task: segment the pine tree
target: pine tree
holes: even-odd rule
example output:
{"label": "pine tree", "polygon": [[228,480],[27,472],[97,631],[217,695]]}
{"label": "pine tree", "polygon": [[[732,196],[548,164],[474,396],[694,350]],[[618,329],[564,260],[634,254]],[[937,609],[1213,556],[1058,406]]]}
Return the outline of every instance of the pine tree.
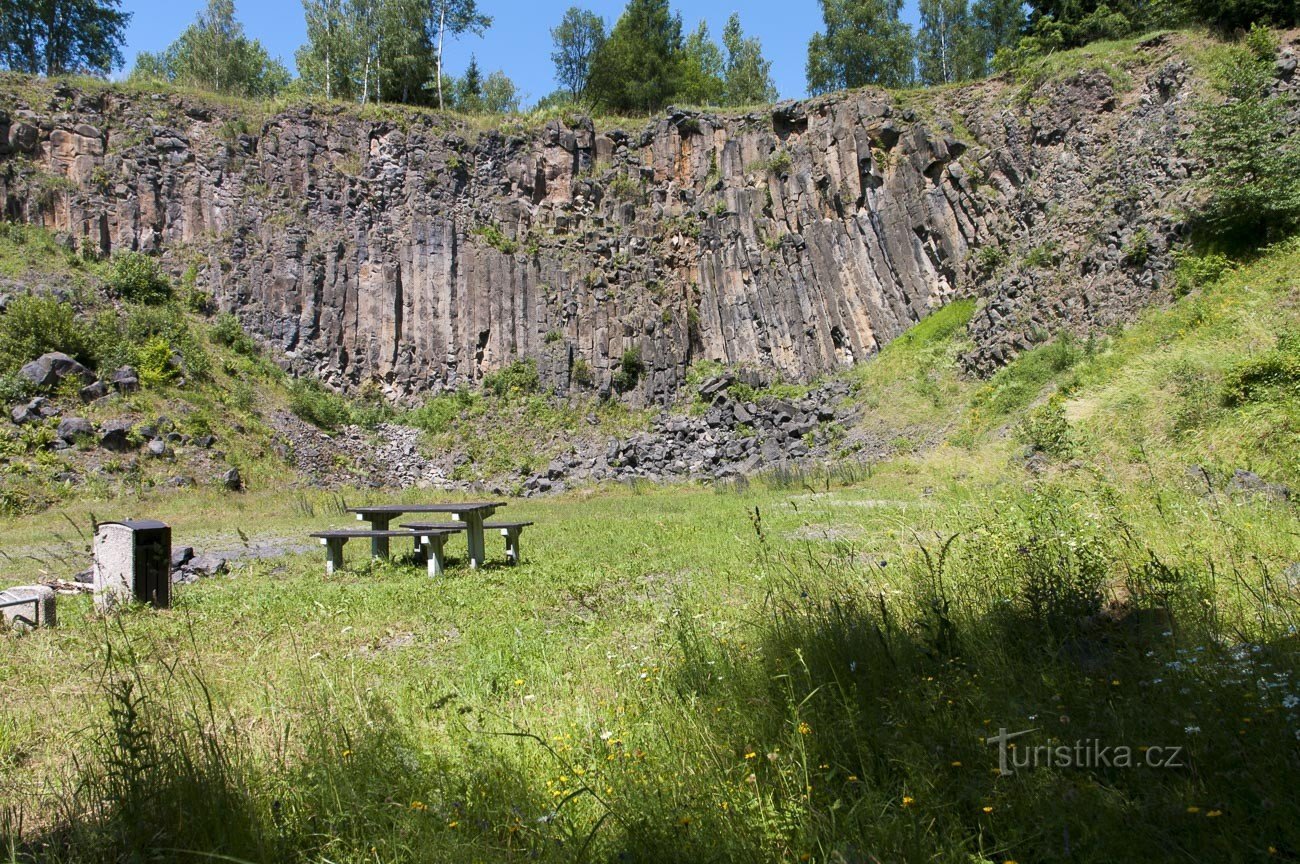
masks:
{"label": "pine tree", "polygon": [[898,87],[908,85],[913,79],[913,40],[910,28],[899,19],[903,0],[821,0],[825,32],[815,34],[809,43],[807,67],[808,88],[813,94],[868,85]]}
{"label": "pine tree", "polygon": [[723,44],[726,55],[724,66],[724,104],[734,106],[773,102],[777,97],[777,91],[771,77],[771,62],[763,57],[760,41],[756,38],[746,38],[741,28],[739,14],[732,13],[723,31]]}
{"label": "pine tree", "polygon": [[483,86],[482,77],[475,56],[471,55],[470,61],[463,76],[456,83],[454,95],[455,107],[466,113],[480,113],[483,109]]}
{"label": "pine tree", "polygon": [[724,90],[723,72],[724,66],[722,51],[709,35],[706,21],[700,21],[695,31],[686,38],[680,60],[678,77],[672,98],[698,105],[720,105]]}
{"label": "pine tree", "polygon": [[614,111],[655,111],[674,98],[680,77],[680,63],[683,44],[681,18],[671,12],[668,0],[630,0],[607,39],[593,58],[589,94],[599,105]]}

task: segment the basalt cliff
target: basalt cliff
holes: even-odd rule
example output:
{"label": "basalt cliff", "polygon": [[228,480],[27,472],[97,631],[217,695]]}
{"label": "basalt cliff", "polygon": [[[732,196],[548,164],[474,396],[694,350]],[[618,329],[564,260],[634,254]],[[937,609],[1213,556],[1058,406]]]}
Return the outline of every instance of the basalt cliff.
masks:
{"label": "basalt cliff", "polygon": [[993,79],[966,86],[898,94],[857,90],[733,116],[674,109],[655,119],[617,124],[576,116],[495,126],[416,110],[314,104],[278,109],[112,87],[6,78],[0,82],[0,210],[8,218],[42,224],[98,255],[131,248],[157,254],[282,355],[287,366],[345,390],[375,382],[396,399],[469,383],[521,356],[535,359],[544,382],[560,391],[616,389],[635,402],[668,402],[695,360],[707,359],[803,381],[864,359],[937,306],[961,295],[979,298],[966,367],[978,375],[1055,333],[1109,327],[1170,292],[1170,248],[1181,232],[1195,166],[1187,148],[1197,79],[1175,35],[1142,42],[1124,63],[1079,68],[1032,80]]}

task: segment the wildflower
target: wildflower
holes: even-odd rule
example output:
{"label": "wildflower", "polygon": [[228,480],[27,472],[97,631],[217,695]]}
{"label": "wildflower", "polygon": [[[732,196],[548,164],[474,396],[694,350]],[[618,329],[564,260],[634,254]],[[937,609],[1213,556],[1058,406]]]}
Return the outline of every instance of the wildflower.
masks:
{"label": "wildflower", "polygon": [[905,808],[909,808],[913,806],[914,802],[914,798],[910,796],[903,796],[902,801],[902,806]]}
{"label": "wildflower", "polygon": [[847,782],[854,783],[859,782],[858,776],[852,774],[847,777]]}
{"label": "wildflower", "polygon": [[1222,816],[1222,810],[1215,809],[1207,812],[1206,814],[1207,818],[1216,818]]}
{"label": "wildflower", "polygon": [[744,759],[749,760],[755,759],[757,754],[753,751],[749,751],[744,754]]}
{"label": "wildflower", "polygon": [[1186,812],[1190,814],[1196,814],[1200,812],[1200,807],[1193,805],[1186,808]]}
{"label": "wildflower", "polygon": [[1201,728],[1196,725],[1189,725],[1184,728],[1184,732],[1189,735],[1198,734],[1201,732]]}
{"label": "wildflower", "polygon": [[344,749],[341,754],[342,758],[346,759],[352,756],[353,751],[349,749]]}
{"label": "wildflower", "polygon": [[951,762],[951,767],[962,767],[962,762],[960,761],[955,761]]}
{"label": "wildflower", "polygon": [[514,680],[514,685],[518,687],[519,686],[523,686],[526,680],[519,678]]}
{"label": "wildflower", "polygon": [[987,805],[982,808],[982,812],[986,814],[990,814],[995,809],[991,806]]}
{"label": "wildflower", "polygon": [[1300,698],[1295,695],[1288,695],[1282,699],[1282,707],[1289,709],[1294,708],[1300,704]]}
{"label": "wildflower", "polygon": [[448,827],[452,829],[456,829],[459,823],[455,820],[448,821]]}
{"label": "wildflower", "polygon": [[686,827],[690,825],[692,820],[690,816],[683,816],[679,821],[679,825]]}
{"label": "wildflower", "polygon": [[416,800],[410,804],[410,809],[414,811],[424,811],[428,809],[426,804],[424,802]]}
{"label": "wildflower", "polygon": [[798,732],[802,735],[807,735],[811,733],[811,727],[805,722],[800,722],[798,728]]}

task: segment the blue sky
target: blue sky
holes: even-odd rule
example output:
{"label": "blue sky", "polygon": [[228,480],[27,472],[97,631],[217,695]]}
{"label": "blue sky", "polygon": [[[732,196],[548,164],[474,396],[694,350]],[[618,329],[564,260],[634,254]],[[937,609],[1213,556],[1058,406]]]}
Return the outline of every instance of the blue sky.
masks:
{"label": "blue sky", "polygon": [[[494,17],[494,24],[483,38],[468,36],[447,45],[445,54],[448,71],[459,73],[474,53],[485,72],[500,68],[516,82],[530,104],[555,89],[549,32],[575,0],[479,0],[481,10]],[[707,21],[713,38],[720,40],[722,29],[731,12],[739,12],[745,32],[761,39],[766,57],[773,61],[773,77],[782,98],[796,98],[806,94],[804,71],[807,41],[821,27],[819,0],[790,0],[741,4],[733,0],[699,0],[689,4],[673,2],[689,31],[701,18]],[[124,0],[122,7],[133,14],[127,35],[126,70],[130,69],[137,51],[161,51],[191,22],[206,0]],[[306,39],[301,4],[292,0],[263,0],[259,2],[236,1],[237,15],[248,35],[258,39],[292,69],[294,52]],[[593,0],[577,4],[596,12],[612,27],[626,0]],[[904,18],[913,18],[911,1]]]}

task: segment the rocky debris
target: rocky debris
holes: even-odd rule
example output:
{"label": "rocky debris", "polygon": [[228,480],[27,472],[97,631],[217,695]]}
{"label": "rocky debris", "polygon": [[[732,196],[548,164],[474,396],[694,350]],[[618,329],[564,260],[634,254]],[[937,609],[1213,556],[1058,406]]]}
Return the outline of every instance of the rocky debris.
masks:
{"label": "rocky debris", "polygon": [[1253,472],[1242,469],[1236,469],[1227,486],[1227,491],[1231,494],[1241,494],[1252,497],[1260,497],[1271,501],[1284,502],[1289,501],[1291,497],[1291,491],[1288,486],[1268,482]]}
{"label": "rocky debris", "polygon": [[119,368],[113,372],[110,378],[110,382],[115,389],[119,392],[133,392],[139,390],[140,384],[137,372],[134,367],[127,365]]}
{"label": "rocky debris", "polygon": [[78,380],[85,386],[95,381],[93,373],[80,363],[68,355],[60,352],[50,352],[22,366],[18,374],[36,387],[47,388],[55,386],[69,378]]}
{"label": "rocky debris", "polygon": [[60,439],[69,443],[74,443],[80,439],[89,438],[95,434],[94,426],[88,419],[77,417],[67,417],[60,422],[57,428],[57,434]]}
{"label": "rocky debris", "polygon": [[174,547],[171,554],[171,568],[174,570],[180,569],[190,562],[196,556],[193,547],[187,546],[180,547]]}
{"label": "rocky debris", "polygon": [[[111,99],[32,104],[19,85],[4,84],[1,101],[31,115],[10,130],[11,158],[70,182],[54,209],[34,183],[0,186],[0,210],[78,237],[92,224],[104,247],[164,252],[185,243],[206,254],[198,282],[266,343],[283,351],[288,368],[348,391],[374,380],[393,398],[476,384],[520,355],[535,359],[543,386],[567,393],[615,393],[632,403],[669,405],[679,395],[692,359],[705,358],[778,370],[788,380],[807,381],[869,357],[925,314],[959,295],[979,298],[967,367],[982,374],[1056,333],[1109,327],[1168,294],[1169,244],[1186,230],[1179,214],[1198,166],[1187,146],[1196,82],[1180,36],[1139,47],[1125,67],[1133,85],[1120,93],[1109,76],[1092,68],[1022,84],[998,78],[934,92],[924,112],[901,110],[891,95],[867,89],[784,103],[765,112],[727,117],[675,108],[631,134],[576,116],[524,134],[473,134],[447,118],[414,114],[407,124],[296,105],[266,118],[255,133],[229,141],[230,107],[196,104],[178,128],[170,101],[119,91]],[[82,136],[82,127],[140,129],[143,136]],[[105,169],[115,178],[108,194],[93,179]],[[474,231],[491,226],[499,242]],[[161,207],[158,189],[175,192]]]}
{"label": "rocky debris", "polygon": [[277,412],[270,418],[284,444],[280,454],[314,485],[329,487],[352,484],[375,487],[466,488],[449,481],[438,461],[422,451],[420,445],[422,434],[418,429],[398,424],[383,423],[371,431],[351,425],[328,434],[288,412]]}
{"label": "rocky debris", "polygon": [[225,555],[210,553],[196,555],[192,547],[183,547],[173,550],[171,564],[172,568],[171,577],[172,584],[191,584],[202,578],[207,578],[227,572],[229,558]]}
{"label": "rocky debris", "polygon": [[42,419],[38,413],[33,411],[29,405],[23,405],[12,408],[10,412],[11,421],[17,425],[24,425],[38,422]]}
{"label": "rocky debris", "polygon": [[220,481],[223,487],[229,491],[235,492],[242,491],[244,487],[243,480],[238,468],[231,467],[222,474]]}
{"label": "rocky debris", "polygon": [[124,453],[134,450],[131,438],[134,424],[129,419],[116,419],[105,422],[101,428],[99,444],[102,448],[113,452]]}
{"label": "rocky debris", "polygon": [[206,553],[194,557],[183,567],[190,572],[202,577],[215,575],[225,572],[228,568],[228,559],[221,555]]}

